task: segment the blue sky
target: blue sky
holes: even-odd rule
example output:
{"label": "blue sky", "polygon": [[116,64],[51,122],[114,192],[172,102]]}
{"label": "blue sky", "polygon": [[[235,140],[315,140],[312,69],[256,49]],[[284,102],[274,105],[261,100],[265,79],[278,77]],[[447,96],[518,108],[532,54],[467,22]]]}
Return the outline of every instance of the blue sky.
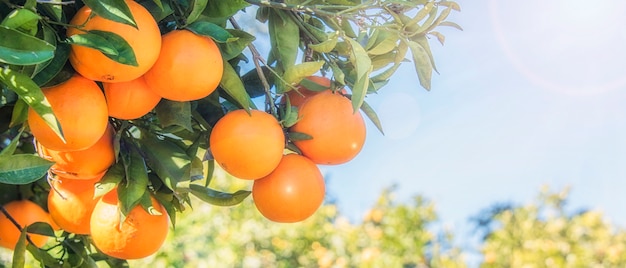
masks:
{"label": "blue sky", "polygon": [[510,201],[520,204],[531,202],[544,184],[557,191],[571,185],[570,209],[585,208],[600,210],[614,223],[626,227],[626,193],[626,28],[626,2],[618,0],[590,1],[573,0],[529,1],[460,1],[462,11],[451,15],[450,19],[465,28],[462,32],[450,28],[440,29],[447,37],[444,47],[432,42],[433,52],[440,75],[434,74],[432,92],[420,88],[411,64],[406,64],[379,94],[368,97],[367,101],[377,109],[387,133],[384,137],[370,124],[365,147],[359,156],[348,164],[322,168],[330,180],[328,191],[339,200],[340,209],[358,221],[382,189],[394,183],[399,184],[398,199],[406,201],[411,195],[420,194],[435,202],[442,222],[454,229],[467,230],[469,217],[497,202]]}

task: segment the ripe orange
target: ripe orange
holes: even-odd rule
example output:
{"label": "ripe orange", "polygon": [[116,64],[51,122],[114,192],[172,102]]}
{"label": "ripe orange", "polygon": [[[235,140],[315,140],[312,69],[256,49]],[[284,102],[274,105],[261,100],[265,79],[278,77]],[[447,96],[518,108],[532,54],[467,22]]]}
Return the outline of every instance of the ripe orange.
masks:
{"label": "ripe orange", "polygon": [[275,169],[282,157],[285,144],[285,137],[281,126],[275,117],[267,113],[257,110],[251,110],[250,115],[243,109],[233,111],[228,113],[217,122],[212,131],[210,137],[210,148],[214,158],[219,165],[230,174],[238,178],[252,180],[260,178],[267,175]]}
{"label": "ripe orange", "polygon": [[38,142],[36,142],[37,150],[40,156],[45,159],[55,162],[55,164],[49,169],[56,174],[64,177],[76,179],[92,179],[98,176],[102,176],[115,161],[115,154],[113,142],[114,130],[110,125],[100,139],[95,144],[84,150],[66,152],[47,149]]}
{"label": "ripe orange", "polygon": [[42,89],[43,93],[50,103],[53,111],[62,128],[65,139],[68,143],[64,143],[32,108],[29,108],[28,115],[28,123],[32,133],[39,143],[49,149],[60,151],[70,151],[83,150],[93,145],[101,138],[107,127],[108,123],[108,115],[106,101],[102,92],[95,82],[76,74],[64,83],[47,88]]}
{"label": "ripe orange", "polygon": [[[305,87],[301,85],[297,85],[296,90],[291,90],[285,93],[288,97],[291,105],[294,106],[300,106],[309,98],[314,95],[318,94],[321,91],[316,91],[310,90]],[[310,76],[305,78],[323,87],[330,88],[332,82],[328,78],[319,76]]]}
{"label": "ripe orange", "polygon": [[312,215],[321,205],[324,199],[325,191],[325,185],[322,174],[316,165],[310,160],[303,156],[295,154],[288,154],[283,157],[280,163],[272,173],[265,177],[254,181],[252,190],[253,200],[258,210],[268,219],[277,222],[296,222],[304,220]]}
{"label": "ripe orange", "polygon": [[309,158],[315,163],[332,165],[341,164],[349,161],[355,157],[361,150],[365,141],[366,133],[366,129],[364,120],[359,112],[353,113],[351,101],[340,94],[336,94],[329,91],[325,91],[312,97],[300,107],[298,114],[300,119],[295,125],[291,127],[291,131],[305,133],[313,137],[308,140],[297,140],[293,142],[301,151],[303,155]]}
{"label": "ripe orange", "polygon": [[[15,200],[3,205],[5,209],[13,219],[15,219],[22,228],[28,225],[30,225],[36,222],[43,222],[51,224],[51,220],[49,215],[43,208],[31,201],[27,200]],[[20,235],[19,229],[0,211],[0,246],[13,250],[18,242]],[[29,234],[30,238],[37,247],[41,247],[45,245],[49,238],[50,237],[34,234]]]}
{"label": "ripe orange", "polygon": [[92,213],[90,221],[90,231],[93,242],[96,247],[105,254],[116,258],[125,259],[137,259],[146,257],[158,251],[161,246],[164,242],[169,230],[169,220],[166,212],[164,208],[155,198],[151,197],[152,206],[163,215],[151,215],[138,205],[129,212],[124,221],[120,225],[120,209],[117,194],[117,190],[113,190],[102,197],[97,203]]}
{"label": "ripe orange", "polygon": [[145,80],[151,89],[165,99],[176,101],[188,101],[200,99],[205,97],[212,93],[218,86],[223,74],[223,63],[219,48],[212,39],[204,36],[197,35],[190,31],[186,30],[174,30],[162,36],[162,42],[161,51],[157,61],[145,75]]}
{"label": "ripe orange", "polygon": [[127,82],[111,83],[103,83],[104,92],[107,102],[109,116],[120,119],[129,120],[136,119],[148,113],[153,109],[154,109],[161,99],[160,95],[153,92],[148,86],[143,76]]}
{"label": "ripe orange", "polygon": [[100,180],[102,176],[95,177],[89,180],[77,180],[58,176],[52,180],[52,188],[48,196],[48,209],[51,219],[62,229],[68,232],[79,234],[89,234],[90,230],[90,222],[91,214],[98,200],[94,198],[94,185]]}
{"label": "ripe orange", "polygon": [[[130,9],[138,28],[109,20],[94,14],[92,14],[92,10],[86,5],[77,12],[69,23],[76,26],[85,26],[79,29],[74,27],[67,28],[67,36],[84,33],[82,31],[97,30],[112,32],[119,35],[130,45],[135,55],[138,66],[133,66],[119,63],[107,57],[101,52],[95,49],[77,45],[72,45],[69,59],[74,69],[82,75],[92,80],[106,82],[118,82],[129,81],[139,77],[145,73],[155,62],[159,54],[161,43],[160,31],[156,22],[150,13],[142,6],[134,1],[125,1]],[[91,14],[96,16],[90,18]]]}

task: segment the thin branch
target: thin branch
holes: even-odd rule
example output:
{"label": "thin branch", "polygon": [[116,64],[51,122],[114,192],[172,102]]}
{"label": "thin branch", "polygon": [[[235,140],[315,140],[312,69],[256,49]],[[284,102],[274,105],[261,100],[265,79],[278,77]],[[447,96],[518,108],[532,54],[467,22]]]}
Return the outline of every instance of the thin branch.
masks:
{"label": "thin branch", "polygon": [[[3,205],[0,205],[0,212],[2,212],[12,223],[21,233],[23,230],[23,229],[19,223],[12,217],[4,207]],[[28,242],[32,245],[35,245],[35,243],[33,242],[28,234],[26,234],[26,238]]]}
{"label": "thin branch", "polygon": [[[276,115],[277,113],[276,108],[275,110],[273,99],[271,93],[269,84],[261,66],[260,63],[261,62],[269,68],[260,54],[254,45],[251,42],[248,47],[252,54],[253,60],[254,65],[260,80],[261,80],[266,96],[266,105],[269,109],[271,114]],[[231,17],[229,20],[233,27],[240,30],[241,28],[234,18]]]}

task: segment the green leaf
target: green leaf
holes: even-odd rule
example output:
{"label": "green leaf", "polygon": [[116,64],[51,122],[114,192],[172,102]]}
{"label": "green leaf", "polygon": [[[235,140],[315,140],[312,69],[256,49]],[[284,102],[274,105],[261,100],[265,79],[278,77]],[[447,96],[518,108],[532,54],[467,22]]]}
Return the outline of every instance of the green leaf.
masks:
{"label": "green leaf", "polygon": [[[56,30],[49,25],[43,25],[42,30],[43,40],[51,44],[57,48],[58,51],[57,36]],[[55,50],[55,55],[53,58],[42,63],[38,64],[34,66],[33,75],[33,76],[37,74],[47,67],[54,59],[54,57],[56,57],[56,52]],[[61,43],[64,45],[66,44]]]}
{"label": "green leaf", "polygon": [[370,120],[377,128],[384,136],[384,133],[382,125],[380,120],[378,116],[374,110],[367,102],[363,102],[362,106],[361,104],[361,109]]}
{"label": "green leaf", "polygon": [[281,117],[282,118],[281,123],[283,127],[288,128],[294,125],[298,122],[299,118],[298,117],[298,111],[296,107],[291,106],[291,104],[288,98],[287,99],[287,103],[286,103],[284,111]]}
{"label": "green leaf", "polygon": [[168,188],[174,190],[178,182],[189,181],[191,164],[191,160],[184,150],[168,140],[160,139],[153,135],[142,130],[141,136],[139,140],[139,144],[146,158],[147,164],[153,172],[155,172],[158,176]]}
{"label": "green leaf", "polygon": [[239,11],[245,8],[250,5],[246,1],[242,0],[231,0],[227,1],[219,0],[209,0],[207,6],[202,14],[209,17],[214,18],[226,18],[230,17]]}
{"label": "green leaf", "polygon": [[447,21],[442,21],[439,25],[439,26],[443,26],[452,27],[458,29],[458,30],[463,31],[463,28],[458,24],[453,22]]}
{"label": "green leaf", "polygon": [[390,32],[382,30],[378,30],[379,34],[378,34],[375,42],[371,47],[366,50],[369,55],[381,55],[386,54],[392,51],[396,48],[398,40],[398,36]]}
{"label": "green leaf", "polygon": [[120,203],[121,214],[126,215],[137,205],[138,205],[147,188],[149,181],[147,173],[147,169],[144,160],[138,152],[132,149],[128,158],[121,157],[127,170],[126,176],[126,180],[119,184],[117,188],[118,199]]}
{"label": "green leaf", "polygon": [[139,201],[139,203],[143,209],[151,215],[155,216],[159,216],[163,214],[155,208],[151,198],[150,197],[151,195],[149,191],[144,191],[143,195]]}
{"label": "green leaf", "polygon": [[223,43],[218,43],[223,59],[227,61],[237,57],[250,43],[255,40],[254,36],[246,32],[241,30],[231,29],[226,30],[233,36],[237,38],[237,40],[231,42]]}
{"label": "green leaf", "polygon": [[208,0],[189,0],[191,1],[189,14],[187,16],[186,23],[189,24],[195,22],[199,17],[207,6]]}
{"label": "green leaf", "polygon": [[0,62],[17,65],[31,65],[41,63],[51,59],[54,55],[55,47],[49,43],[40,39],[5,26],[0,25],[0,46]]}
{"label": "green leaf", "polygon": [[329,88],[331,87],[324,86],[310,80],[311,79],[305,78],[298,83],[301,85],[301,86],[311,91],[315,91],[319,92],[327,90],[331,89]]}
{"label": "green leaf", "polygon": [[250,98],[238,74],[229,63],[225,61],[223,65],[224,69],[223,75],[220,82],[220,87],[230,96],[235,100],[240,107],[244,109],[249,110],[250,106]]}
{"label": "green leaf", "polygon": [[103,196],[116,188],[119,183],[124,179],[125,175],[124,167],[122,161],[119,161],[109,168],[105,174],[100,181],[95,184],[94,193],[94,199]]}
{"label": "green leaf", "polygon": [[51,237],[55,237],[55,234],[53,229],[50,225],[50,224],[43,222],[36,222],[29,225],[29,226],[25,228],[27,232],[33,234],[37,234]]}
{"label": "green leaf", "polygon": [[11,141],[0,153],[0,158],[8,156],[13,155],[18,145],[20,138],[22,137],[23,129],[20,129],[19,133],[14,137]]}
{"label": "green leaf", "polygon": [[51,61],[47,65],[44,69],[37,73],[32,79],[37,85],[42,86],[48,83],[60,73],[66,65],[70,52],[70,45],[63,43],[59,43],[56,48],[55,54]]}
{"label": "green leaf", "polygon": [[137,28],[137,26],[133,16],[125,0],[83,0],[84,4],[91,8],[94,13],[106,19],[117,22],[129,25]]}
{"label": "green leaf", "polygon": [[12,262],[13,262],[12,267],[13,268],[21,268],[25,267],[25,256],[27,241],[27,232],[25,228],[21,230],[19,238],[17,242],[13,251]]}
{"label": "green leaf", "polygon": [[277,60],[283,71],[288,69],[294,65],[296,61],[300,39],[300,31],[298,26],[289,16],[288,11],[278,10],[271,10],[268,22],[268,25],[272,50],[273,58]]}
{"label": "green leaf", "polygon": [[238,38],[234,36],[228,31],[222,27],[216,24],[206,21],[196,21],[190,24],[185,28],[199,35],[206,36],[211,38],[215,41],[219,43],[224,43],[236,41]]}
{"label": "green leaf", "polygon": [[251,194],[251,191],[243,190],[239,190],[234,193],[227,193],[219,191],[214,190],[200,185],[194,184],[189,184],[190,193],[207,203],[218,206],[231,206],[236,205],[242,202],[247,197]]}
{"label": "green leaf", "polygon": [[[258,73],[257,68],[251,70],[240,78],[243,83],[247,93],[253,98],[265,95],[265,89],[261,80]],[[268,67],[262,65],[261,69],[270,87],[274,82],[274,77]]]}
{"label": "green leaf", "polygon": [[65,141],[60,124],[54,115],[50,104],[38,86],[28,77],[22,74],[15,72],[8,68],[0,69],[0,83],[5,84],[10,89],[19,95],[21,99],[25,101],[37,114],[42,117],[49,127],[64,141]]}
{"label": "green leaf", "polygon": [[289,133],[288,131],[288,136],[289,140],[294,141],[306,140],[310,140],[314,138],[310,135],[305,133],[297,132],[290,131]]}
{"label": "green leaf", "polygon": [[165,128],[171,126],[180,126],[189,131],[193,131],[192,127],[191,116],[191,106],[190,102],[181,102],[173,101],[162,99],[159,103],[155,108],[156,114],[158,119],[161,127]]}
{"label": "green leaf", "polygon": [[432,66],[430,58],[430,55],[423,46],[416,42],[409,40],[407,43],[411,52],[413,58],[413,62],[421,85],[423,87],[427,90],[430,90],[431,86],[431,80],[433,67]]}
{"label": "green leaf", "polygon": [[337,44],[338,40],[338,36],[335,32],[330,35],[328,39],[322,42],[317,44],[312,44],[308,46],[314,51],[322,53],[328,53],[332,51],[335,47]]}
{"label": "green leaf", "polygon": [[293,66],[285,70],[283,78],[287,84],[293,85],[297,84],[306,77],[310,76],[320,71],[320,70],[324,64],[324,61],[314,61],[312,62],[306,62],[299,64]]}
{"label": "green leaf", "polygon": [[38,22],[41,17],[36,13],[28,9],[24,8],[20,8],[14,10],[8,15],[2,21],[1,25],[5,26],[33,36],[37,33],[38,27]]}
{"label": "green leaf", "polygon": [[350,62],[352,63],[356,70],[356,80],[352,88],[352,102],[353,110],[356,114],[364,100],[367,90],[369,83],[369,75],[373,69],[371,61],[364,48],[356,41],[347,37],[346,41],[350,44],[351,48]]}
{"label": "green leaf", "polygon": [[0,156],[0,183],[19,185],[27,184],[35,181],[43,177],[54,163],[37,156],[29,154],[16,154],[18,155]]}
{"label": "green leaf", "polygon": [[73,35],[67,38],[66,41],[71,44],[83,46],[95,49],[103,53],[107,57],[122,64],[134,66],[138,66],[135,54],[131,46],[122,37],[115,33],[111,32],[96,30],[90,30],[85,33]]}

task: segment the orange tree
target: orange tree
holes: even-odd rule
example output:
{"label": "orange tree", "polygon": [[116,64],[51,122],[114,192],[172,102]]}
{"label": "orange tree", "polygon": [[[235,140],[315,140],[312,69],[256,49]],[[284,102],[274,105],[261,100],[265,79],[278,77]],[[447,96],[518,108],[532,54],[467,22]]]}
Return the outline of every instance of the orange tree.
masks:
{"label": "orange tree", "polygon": [[[413,62],[420,84],[428,90],[435,65],[430,48],[430,39],[444,43],[444,36],[436,30],[440,26],[461,27],[446,19],[451,12],[460,8],[455,2],[443,0],[310,0],[306,1],[210,0],[96,0],[69,1],[1,0],[0,5],[0,137],[0,219],[4,222],[0,231],[0,245],[14,249],[13,262],[18,267],[23,263],[26,250],[45,266],[92,266],[102,260],[113,266],[125,261],[116,258],[142,258],[157,251],[163,239],[144,239],[140,250],[136,241],[124,237],[151,237],[151,232],[167,232],[166,228],[144,227],[165,218],[174,227],[178,213],[190,205],[191,195],[215,206],[237,205],[257,189],[262,213],[280,221],[298,221],[311,216],[322,203],[325,190],[317,165],[346,163],[359,152],[365,140],[364,114],[382,133],[382,127],[373,109],[365,101],[367,96],[382,89],[403,62]],[[72,209],[54,210],[83,227],[79,234],[52,219],[24,220],[5,206],[14,202],[27,200],[49,212],[48,196],[58,196],[63,201],[73,197],[64,190],[75,187],[93,188],[93,195],[79,198],[86,203],[96,199],[96,208],[108,205],[107,209],[80,212],[82,217],[74,217]],[[210,186],[215,165],[253,183],[232,193],[220,191]],[[252,34],[241,28],[237,19],[251,15],[268,29],[267,35]],[[301,207],[291,189],[308,189],[314,198]],[[268,55],[261,55],[254,42],[269,42]],[[74,204],[67,207],[94,208],[93,204]],[[297,105],[291,105],[290,96],[302,96]],[[50,238],[44,246],[38,239],[43,236]],[[270,204],[286,204],[276,211]]]}

